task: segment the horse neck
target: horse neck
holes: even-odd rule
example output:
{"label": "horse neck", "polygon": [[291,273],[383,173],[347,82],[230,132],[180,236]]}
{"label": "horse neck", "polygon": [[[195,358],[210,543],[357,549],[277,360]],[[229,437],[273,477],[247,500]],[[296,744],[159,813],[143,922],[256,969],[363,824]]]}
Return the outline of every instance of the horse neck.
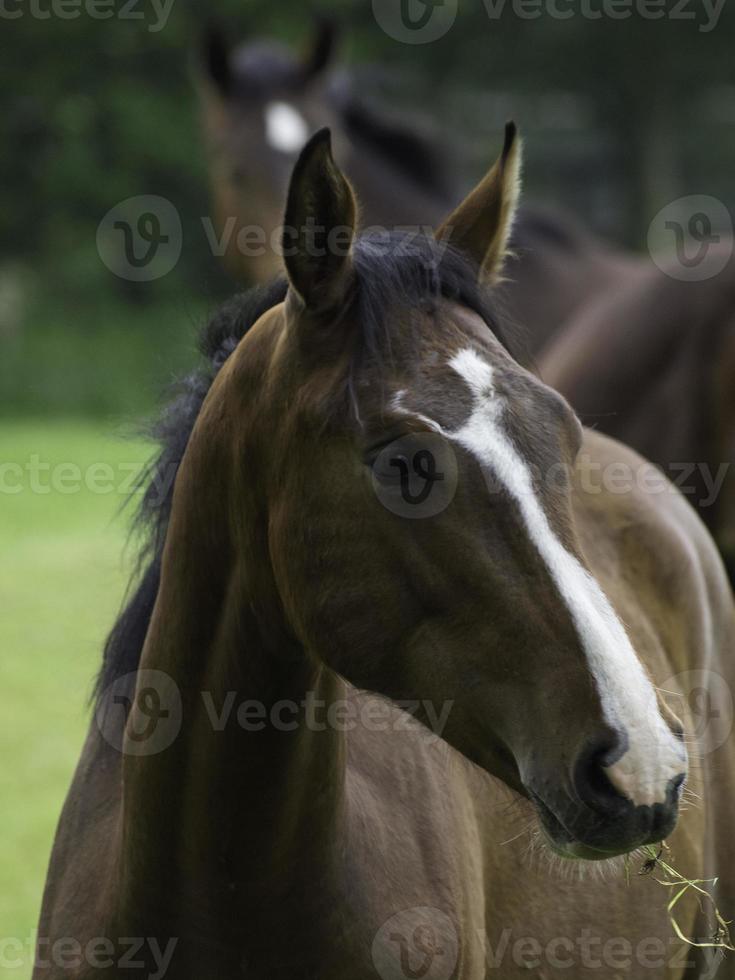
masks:
{"label": "horse neck", "polygon": [[[124,758],[123,789],[121,927],[151,928],[159,909],[167,908],[164,928],[195,920],[201,933],[222,936],[231,920],[235,930],[243,915],[254,915],[249,903],[286,900],[278,891],[284,863],[292,869],[291,883],[301,874],[307,879],[318,865],[322,881],[329,876],[330,856],[339,844],[345,769],[344,735],[329,725],[309,723],[314,704],[328,706],[343,696],[343,684],[332,672],[314,662],[289,635],[281,613],[267,557],[266,522],[247,519],[240,530],[228,526],[232,509],[227,491],[196,479],[196,470],[213,473],[212,439],[201,439],[177,478],[177,492],[163,560],[160,590],[142,656],[141,669],[165,672],[181,694],[182,722],[178,736],[164,752]],[[195,501],[188,488],[196,482],[209,499]]]}

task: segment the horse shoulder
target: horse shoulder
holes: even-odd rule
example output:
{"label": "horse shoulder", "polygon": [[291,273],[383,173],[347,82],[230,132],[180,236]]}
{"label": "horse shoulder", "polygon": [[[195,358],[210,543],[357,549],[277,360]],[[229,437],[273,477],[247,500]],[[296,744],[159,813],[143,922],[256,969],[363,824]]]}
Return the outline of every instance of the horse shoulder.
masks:
{"label": "horse shoulder", "polygon": [[[577,463],[575,493],[575,525],[590,568],[615,605],[623,604],[630,615],[636,610],[647,615],[656,630],[670,636],[673,664],[679,669],[694,668],[713,653],[712,648],[717,639],[727,636],[732,623],[732,597],[717,549],[701,519],[677,488],[652,464],[623,444],[592,430],[585,430],[584,444]],[[673,657],[673,639],[683,640],[686,648]]]}

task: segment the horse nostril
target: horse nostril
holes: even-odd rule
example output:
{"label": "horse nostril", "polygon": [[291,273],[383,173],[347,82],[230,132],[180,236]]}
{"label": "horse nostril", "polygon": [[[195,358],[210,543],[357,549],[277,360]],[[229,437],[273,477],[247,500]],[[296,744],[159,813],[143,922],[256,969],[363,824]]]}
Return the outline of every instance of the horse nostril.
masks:
{"label": "horse nostril", "polygon": [[670,785],[672,795],[675,799],[679,797],[683,789],[686,777],[685,773],[682,773],[672,779]]}
{"label": "horse nostril", "polygon": [[676,822],[680,798],[686,778],[686,773],[681,773],[669,781],[666,796],[666,803],[657,803],[646,809],[650,815],[651,823],[649,835],[649,842],[656,842],[665,838],[671,831]]}
{"label": "horse nostril", "polygon": [[575,766],[573,780],[575,789],[581,801],[591,808],[607,815],[611,810],[618,811],[628,803],[614,786],[608,777],[606,770],[620,755],[623,749],[622,739],[615,733],[611,733],[609,736],[599,739],[581,754]]}

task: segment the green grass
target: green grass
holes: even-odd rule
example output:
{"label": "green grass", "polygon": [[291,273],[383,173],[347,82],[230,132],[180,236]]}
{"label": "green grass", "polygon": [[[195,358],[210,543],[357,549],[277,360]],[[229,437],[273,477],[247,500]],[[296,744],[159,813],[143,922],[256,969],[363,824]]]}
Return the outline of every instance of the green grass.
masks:
{"label": "green grass", "polygon": [[203,323],[207,321],[214,304],[185,298],[138,307],[116,301],[90,298],[85,302],[53,302],[44,294],[29,304],[20,321],[5,334],[0,316],[0,412],[25,417],[122,417],[149,412],[170,382],[188,372],[196,362],[196,338]]}
{"label": "green grass", "polygon": [[[119,607],[127,579],[125,552],[127,516],[118,516],[131,466],[139,465],[150,454],[150,446],[121,439],[114,429],[97,423],[71,422],[0,422],[0,540],[3,544],[0,571],[0,719],[0,941],[9,936],[25,942],[36,927],[45,873],[57,819],[87,727],[90,684],[99,661],[103,640]],[[12,969],[0,959],[0,976],[29,977],[32,950],[25,946],[25,965]],[[97,492],[84,485],[93,464],[99,464]],[[34,477],[27,468],[35,459],[51,468]],[[24,471],[8,470],[8,462],[21,465]],[[20,493],[7,492],[20,484]]]}

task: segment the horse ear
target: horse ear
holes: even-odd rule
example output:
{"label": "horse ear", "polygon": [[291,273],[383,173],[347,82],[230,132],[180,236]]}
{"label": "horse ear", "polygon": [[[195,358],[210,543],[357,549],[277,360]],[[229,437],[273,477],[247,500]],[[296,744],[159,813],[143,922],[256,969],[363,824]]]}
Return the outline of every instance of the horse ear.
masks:
{"label": "horse ear", "polygon": [[323,17],[319,17],[316,22],[315,31],[303,62],[304,79],[311,79],[322,73],[328,66],[333,58],[338,37],[337,25],[334,20]]}
{"label": "horse ear", "polygon": [[500,157],[479,184],[437,230],[436,237],[446,241],[465,253],[477,263],[483,277],[496,282],[500,276],[515,213],[520,189],[521,142],[513,122],[507,122],[505,130],[505,141]]}
{"label": "horse ear", "polygon": [[332,157],[330,130],[325,128],[316,133],[303,148],[293,170],[288,195],[283,234],[283,251],[285,264],[291,287],[311,312],[325,314],[340,304],[349,288],[353,273],[351,253],[356,221],[356,200],[351,186]]}
{"label": "horse ear", "polygon": [[232,90],[232,77],[229,46],[222,29],[211,23],[205,32],[202,45],[204,66],[207,76],[215,85],[222,95],[228,96]]}

